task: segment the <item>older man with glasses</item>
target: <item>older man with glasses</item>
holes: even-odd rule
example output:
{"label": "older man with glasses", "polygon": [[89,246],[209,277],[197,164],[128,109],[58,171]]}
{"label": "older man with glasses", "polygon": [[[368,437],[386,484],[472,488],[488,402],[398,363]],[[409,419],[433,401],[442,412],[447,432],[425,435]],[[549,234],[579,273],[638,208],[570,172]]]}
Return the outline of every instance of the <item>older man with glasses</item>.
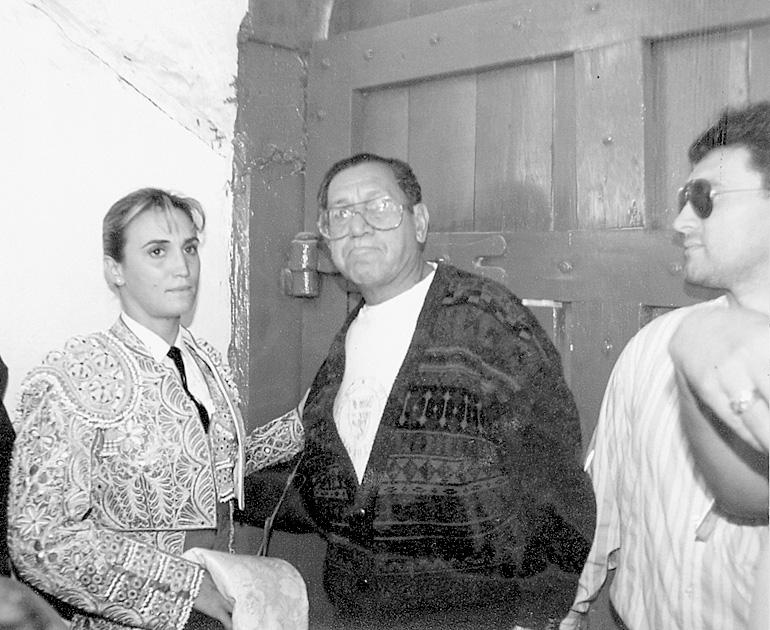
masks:
{"label": "older man with glasses", "polygon": [[[728,110],[689,147],[692,170],[689,180],[679,192],[679,214],[674,223],[684,246],[686,280],[692,283],[726,292],[718,299],[674,311],[653,321],[632,339],[620,357],[610,378],[588,459],[597,499],[597,525],[592,549],[582,574],[572,613],[560,624],[563,630],[581,627],[588,609],[612,569],[616,569],[609,596],[624,626],[630,629],[714,630],[748,628],[759,557],[767,558],[768,488],[767,429],[770,368],[766,362],[770,340],[770,102],[760,102],[742,109]],[[767,627],[767,583],[755,599],[751,628]]]}
{"label": "older man with glasses", "polygon": [[594,500],[579,462],[580,432],[574,400],[564,381],[559,355],[531,313],[504,286],[442,263],[429,262],[422,256],[430,218],[418,182],[407,163],[370,154],[359,154],[332,165],[321,184],[319,230],[327,242],[337,269],[360,290],[363,299],[340,329],[306,397],[299,427],[284,418],[265,426],[265,434],[279,435],[265,463],[304,448],[299,470],[305,480],[300,491],[309,513],[328,544],[324,570],[324,586],[341,619],[353,616],[359,628],[448,628],[461,619],[471,628],[513,627],[542,628],[555,623],[567,611],[593,526]]}

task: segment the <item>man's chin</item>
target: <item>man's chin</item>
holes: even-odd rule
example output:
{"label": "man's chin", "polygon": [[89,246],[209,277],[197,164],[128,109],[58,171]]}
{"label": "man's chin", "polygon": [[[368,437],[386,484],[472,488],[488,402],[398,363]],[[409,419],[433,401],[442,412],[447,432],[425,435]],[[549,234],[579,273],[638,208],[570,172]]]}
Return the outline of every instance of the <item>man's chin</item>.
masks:
{"label": "man's chin", "polygon": [[373,261],[362,260],[360,259],[353,264],[348,264],[346,271],[345,276],[349,281],[357,285],[365,285],[375,281],[382,275],[380,271],[380,266]]}
{"label": "man's chin", "polygon": [[685,281],[689,284],[707,289],[721,289],[721,287],[707,274],[700,270],[695,269],[691,270],[685,267],[684,276]]}

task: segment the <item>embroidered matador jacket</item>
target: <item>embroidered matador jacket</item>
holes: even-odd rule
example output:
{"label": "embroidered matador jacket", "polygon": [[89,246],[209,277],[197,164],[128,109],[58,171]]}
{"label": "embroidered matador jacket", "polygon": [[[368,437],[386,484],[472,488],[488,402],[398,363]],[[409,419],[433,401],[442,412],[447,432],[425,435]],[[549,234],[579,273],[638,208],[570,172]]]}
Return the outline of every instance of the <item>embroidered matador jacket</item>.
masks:
{"label": "embroidered matador jacket", "polygon": [[[390,392],[361,484],[336,428],[332,410],[345,370],[345,336],[360,307],[352,312],[334,340],[306,398],[302,418],[304,452],[299,475],[304,504],[328,542],[323,581],[331,600],[341,609],[367,616],[391,613],[401,616],[421,611],[475,606],[507,608],[506,619],[526,627],[538,627],[567,613],[593,533],[595,505],[590,485],[580,463],[580,429],[575,403],[563,377],[559,355],[531,312],[504,286],[440,263],[423,305],[412,341]],[[289,456],[298,449],[286,438],[271,454],[277,459],[282,448]],[[273,423],[263,428],[278,446],[279,427]]]}
{"label": "embroidered matador jacket", "polygon": [[233,499],[243,503],[242,481],[244,469],[243,425],[238,406],[237,391],[218,353],[183,329],[184,342],[207,380],[214,407],[208,436],[174,368],[158,362],[119,318],[109,331],[69,339],[63,350],[50,353],[43,364],[25,378],[15,420],[17,435],[12,463],[8,539],[13,565],[24,580],[82,612],[73,618],[73,628],[114,629],[128,626],[162,630],[183,628],[196,598],[203,573],[201,567],[179,557],[184,550],[186,531],[217,527],[217,503]]}

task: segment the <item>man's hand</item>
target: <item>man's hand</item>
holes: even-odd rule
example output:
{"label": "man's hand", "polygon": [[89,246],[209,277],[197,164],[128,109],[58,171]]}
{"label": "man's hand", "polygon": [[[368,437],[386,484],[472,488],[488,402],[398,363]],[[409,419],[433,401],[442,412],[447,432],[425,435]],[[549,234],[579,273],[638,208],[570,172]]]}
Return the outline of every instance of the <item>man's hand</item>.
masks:
{"label": "man's hand", "polygon": [[697,311],[683,320],[670,343],[669,350],[678,373],[686,382],[693,393],[742,439],[753,448],[767,453],[770,445],[770,323],[770,317],[761,313],[737,307],[706,311]]}
{"label": "man's hand", "polygon": [[214,583],[208,571],[205,571],[198,596],[195,601],[194,608],[200,612],[221,622],[226,630],[232,630],[232,620],[233,602],[228,598],[221,594]]}

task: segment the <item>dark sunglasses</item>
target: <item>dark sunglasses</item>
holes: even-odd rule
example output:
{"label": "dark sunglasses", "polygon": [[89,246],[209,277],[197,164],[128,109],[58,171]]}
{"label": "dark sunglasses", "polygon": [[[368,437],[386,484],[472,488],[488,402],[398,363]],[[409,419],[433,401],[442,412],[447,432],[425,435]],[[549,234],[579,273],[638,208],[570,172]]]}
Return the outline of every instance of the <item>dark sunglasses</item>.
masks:
{"label": "dark sunglasses", "polygon": [[713,190],[709,181],[704,179],[697,179],[687,182],[678,192],[678,208],[680,213],[689,202],[698,216],[703,219],[708,218],[712,212],[713,208],[713,199],[718,196],[724,194],[742,192],[752,192],[766,190],[765,188],[737,189],[731,189],[715,191]]}

